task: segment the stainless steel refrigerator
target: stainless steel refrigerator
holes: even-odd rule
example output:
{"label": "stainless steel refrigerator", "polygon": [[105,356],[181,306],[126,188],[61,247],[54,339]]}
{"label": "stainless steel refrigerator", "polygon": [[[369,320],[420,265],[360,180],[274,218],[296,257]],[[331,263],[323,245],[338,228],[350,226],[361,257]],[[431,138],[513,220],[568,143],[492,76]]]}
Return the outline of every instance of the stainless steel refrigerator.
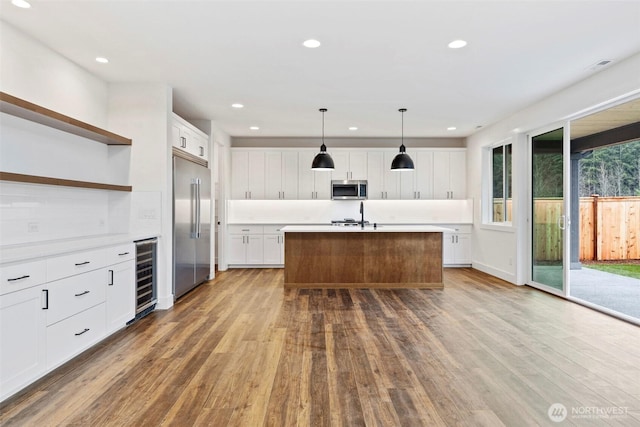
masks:
{"label": "stainless steel refrigerator", "polygon": [[210,171],[205,167],[174,155],[173,160],[173,282],[174,299],[178,298],[208,279],[210,272],[211,194]]}

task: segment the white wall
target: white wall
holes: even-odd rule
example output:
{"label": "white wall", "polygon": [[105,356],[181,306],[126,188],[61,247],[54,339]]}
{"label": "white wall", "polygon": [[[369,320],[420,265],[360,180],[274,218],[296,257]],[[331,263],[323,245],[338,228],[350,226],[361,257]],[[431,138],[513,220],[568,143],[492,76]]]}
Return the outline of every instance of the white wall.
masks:
{"label": "white wall", "polygon": [[132,138],[130,180],[134,193],[132,210],[134,217],[131,222],[136,225],[142,218],[159,227],[155,232],[160,234],[158,245],[158,308],[167,308],[173,305],[172,276],[172,209],[171,166],[171,145],[169,140],[172,105],[172,90],[167,85],[156,83],[118,83],[109,85],[109,126],[115,132]]}
{"label": "white wall", "polygon": [[30,38],[5,22],[0,21],[0,90],[9,94],[102,128],[107,127],[107,99],[108,91],[107,84],[84,69],[35,40]]}
{"label": "white wall", "polygon": [[[475,203],[473,246],[473,267],[495,275],[513,283],[524,284],[526,279],[526,236],[528,232],[526,222],[525,195],[528,179],[526,167],[527,146],[526,132],[566,119],[584,110],[640,90],[640,53],[528,107],[470,136],[467,141],[467,196],[473,198]],[[514,229],[503,231],[482,227],[481,218],[482,149],[510,137],[515,137],[514,150],[514,202],[519,208]]]}

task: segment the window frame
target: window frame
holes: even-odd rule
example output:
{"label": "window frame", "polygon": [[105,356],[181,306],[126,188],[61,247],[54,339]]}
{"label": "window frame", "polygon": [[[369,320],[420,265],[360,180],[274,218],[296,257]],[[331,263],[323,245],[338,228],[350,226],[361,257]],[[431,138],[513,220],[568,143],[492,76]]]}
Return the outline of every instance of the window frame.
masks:
{"label": "window frame", "polygon": [[[487,228],[501,229],[513,227],[513,219],[516,215],[515,208],[513,201],[513,187],[514,139],[510,137],[484,147],[484,162],[483,181],[484,185],[483,198],[482,225]],[[507,201],[511,199],[511,215],[503,221],[495,221],[494,218],[494,153],[495,149],[501,147],[502,149],[502,195],[503,211],[506,212]],[[507,146],[510,146],[509,156],[506,155]]]}

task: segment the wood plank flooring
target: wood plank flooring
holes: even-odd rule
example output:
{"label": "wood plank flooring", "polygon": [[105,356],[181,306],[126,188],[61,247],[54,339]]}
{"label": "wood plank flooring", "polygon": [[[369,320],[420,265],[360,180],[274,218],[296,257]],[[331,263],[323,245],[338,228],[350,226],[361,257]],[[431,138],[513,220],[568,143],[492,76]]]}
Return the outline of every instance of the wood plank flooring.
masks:
{"label": "wood plank flooring", "polygon": [[[170,310],[155,312],[104,341],[0,405],[0,426],[243,426],[503,426],[554,425],[547,414],[551,404],[561,403],[568,409],[567,419],[560,425],[640,425],[640,331],[638,327],[528,287],[516,287],[471,269],[446,269],[444,290],[309,290],[283,289],[283,270],[277,269],[228,270],[183,298]],[[615,409],[618,415],[604,419],[603,413]]]}

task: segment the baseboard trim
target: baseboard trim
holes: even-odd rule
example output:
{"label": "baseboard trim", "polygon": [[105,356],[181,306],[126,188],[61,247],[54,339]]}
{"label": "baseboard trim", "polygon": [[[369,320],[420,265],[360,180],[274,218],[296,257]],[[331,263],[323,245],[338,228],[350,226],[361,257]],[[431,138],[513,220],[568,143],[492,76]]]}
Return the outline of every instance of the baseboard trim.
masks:
{"label": "baseboard trim", "polygon": [[488,265],[473,261],[472,266],[473,268],[485,273],[489,274],[511,283],[517,285],[516,275],[509,272],[503,270],[497,269]]}

